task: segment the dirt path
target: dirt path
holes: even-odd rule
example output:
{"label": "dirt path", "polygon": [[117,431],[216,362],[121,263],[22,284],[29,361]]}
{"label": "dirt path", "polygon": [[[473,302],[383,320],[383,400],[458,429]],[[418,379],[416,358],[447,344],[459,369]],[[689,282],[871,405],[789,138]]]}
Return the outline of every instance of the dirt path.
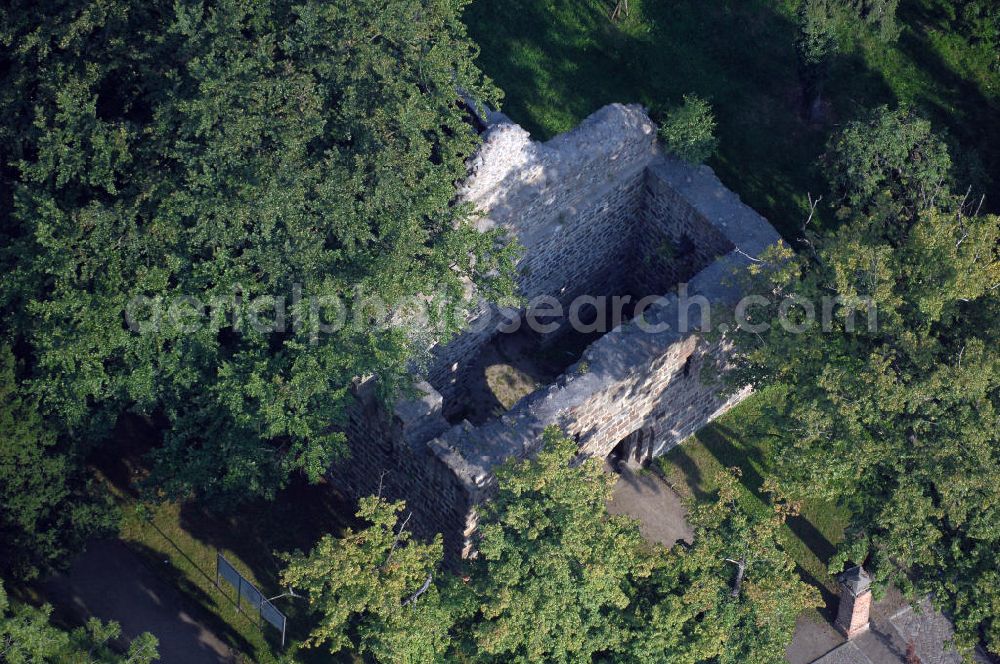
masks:
{"label": "dirt path", "polygon": [[153,633],[159,641],[160,662],[167,664],[220,664],[233,661],[229,647],[188,613],[179,592],[152,573],[135,553],[119,540],[91,542],[85,552],[76,558],[67,572],[54,577],[46,583],[53,601],[69,608],[84,617],[95,616],[103,620],[115,620],[121,624],[123,636],[130,639],[145,631]]}
{"label": "dirt path", "polygon": [[630,516],[640,521],[640,530],[646,539],[669,547],[682,538],[690,543],[693,538],[693,532],[686,521],[686,509],[681,498],[654,473],[650,471],[639,472],[634,468],[623,463],[617,464],[620,476],[607,507],[610,514],[621,514]]}

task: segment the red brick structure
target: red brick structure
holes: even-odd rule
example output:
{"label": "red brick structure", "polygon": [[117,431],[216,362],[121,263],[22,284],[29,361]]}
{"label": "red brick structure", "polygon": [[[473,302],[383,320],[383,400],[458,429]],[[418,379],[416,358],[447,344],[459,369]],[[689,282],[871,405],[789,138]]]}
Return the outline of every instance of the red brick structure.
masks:
{"label": "red brick structure", "polygon": [[838,577],[841,588],[839,611],[834,626],[849,639],[869,629],[869,617],[872,598],[870,587],[871,577],[860,565],[847,570]]}

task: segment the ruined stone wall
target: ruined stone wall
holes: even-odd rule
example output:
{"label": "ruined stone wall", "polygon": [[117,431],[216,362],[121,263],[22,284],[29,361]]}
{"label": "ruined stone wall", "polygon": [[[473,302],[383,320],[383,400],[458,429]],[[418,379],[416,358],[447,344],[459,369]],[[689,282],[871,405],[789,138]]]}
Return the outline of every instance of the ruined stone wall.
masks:
{"label": "ruined stone wall", "polygon": [[644,182],[644,196],[640,217],[633,230],[633,263],[630,276],[632,292],[645,294],[664,294],[674,285],[687,281],[715,258],[728,252],[733,248],[726,236],[698,211],[696,207],[673,187],[668,185],[652,171],[647,170]]}
{"label": "ruined stone wall", "polygon": [[[645,448],[640,456],[647,458],[661,454],[678,444],[743,398],[746,392],[727,393],[708,377],[725,369],[725,345],[723,341],[708,342],[700,333],[702,318],[699,306],[690,306],[685,315],[675,294],[647,311],[642,321],[633,321],[594,343],[583,356],[588,372],[597,371],[597,380],[587,387],[587,395],[559,416],[563,428],[580,442],[582,453],[604,458],[627,436],[641,430]],[[696,277],[690,284],[694,296],[709,294]],[[663,332],[650,332],[664,323],[672,328]],[[677,331],[685,318],[690,332]],[[724,306],[724,301],[714,300],[711,304]]]}
{"label": "ruined stone wall", "polygon": [[[473,204],[482,215],[477,224],[483,230],[499,227],[506,229],[525,248],[518,266],[520,291],[526,300],[542,295],[551,295],[566,307],[578,294],[611,295],[627,292],[633,247],[631,227],[641,214],[646,166],[657,156],[654,127],[640,106],[615,105],[604,107],[572,131],[544,143],[534,142],[522,127],[507,123],[492,126],[484,135],[482,145],[470,164],[470,175],[460,193],[461,200]],[[495,308],[484,304],[470,322],[470,330],[434,351],[434,358],[424,375],[446,399],[457,398],[463,387],[462,367],[490,339],[504,319]]]}
{"label": "ruined stone wall", "polygon": [[401,401],[390,411],[375,397],[373,380],[358,383],[354,390],[356,400],[348,415],[346,433],[350,446],[351,456],[331,467],[328,477],[338,489],[355,498],[378,494],[390,500],[405,500],[411,516],[407,525],[417,536],[428,539],[441,532],[450,543],[463,539],[464,521],[474,506],[461,478],[446,464],[441,463],[427,446],[427,441],[444,432],[450,426],[441,415],[442,397],[427,383],[418,383],[416,387],[420,397]]}
{"label": "ruined stone wall", "polygon": [[[509,458],[524,458],[537,450],[543,429],[554,424],[579,440],[582,453],[604,457],[625,437],[641,430],[646,455],[662,454],[739,401],[747,391],[726,394],[701,374],[706,363],[725,369],[726,342],[707,342],[701,331],[713,329],[712,308],[733,306],[741,294],[731,277],[779,237],[770,225],[722,185],[709,168],[688,165],[657,153],[651,123],[639,107],[612,106],[601,110],[572,132],[544,144],[534,143],[515,125],[496,126],[477,157],[463,196],[486,212],[481,227],[504,226],[523,244],[522,287],[526,296],[548,294],[567,304],[575,294],[660,293],[665,295],[639,317],[598,338],[558,380],[519,401],[508,413],[477,427],[465,422],[451,427],[442,416],[442,399],[461,393],[461,367],[496,331],[492,319],[438,350],[419,399],[401,402],[390,414],[362,393],[347,430],[353,458],[332,471],[333,479],[356,497],[376,493],[381,483],[384,496],[407,499],[413,531],[424,536],[442,531],[451,561],[472,551],[476,506],[495,490],[494,469]],[[667,293],[669,285],[690,277],[685,297]],[[653,250],[667,244],[672,251]]]}

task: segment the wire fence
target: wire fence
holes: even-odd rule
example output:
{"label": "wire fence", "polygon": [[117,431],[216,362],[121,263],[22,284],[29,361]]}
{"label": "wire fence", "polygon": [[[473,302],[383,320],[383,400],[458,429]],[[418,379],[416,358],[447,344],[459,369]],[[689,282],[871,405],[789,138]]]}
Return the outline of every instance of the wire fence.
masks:
{"label": "wire fence", "polygon": [[274,607],[272,603],[223,556],[221,552],[217,552],[216,564],[216,586],[223,592],[220,580],[225,581],[232,586],[236,593],[234,602],[238,611],[242,611],[242,604],[244,600],[254,607],[257,615],[258,626],[262,626],[264,622],[272,625],[281,632],[281,646],[284,647],[286,634],[287,620],[286,616]]}

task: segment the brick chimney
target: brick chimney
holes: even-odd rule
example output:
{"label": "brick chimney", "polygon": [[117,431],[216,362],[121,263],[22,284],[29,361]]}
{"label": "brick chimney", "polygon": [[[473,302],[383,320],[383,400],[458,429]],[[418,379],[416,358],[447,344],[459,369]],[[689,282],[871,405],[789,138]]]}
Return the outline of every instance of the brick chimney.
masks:
{"label": "brick chimney", "polygon": [[839,609],[835,625],[849,640],[869,629],[869,616],[872,599],[870,587],[871,583],[871,577],[860,565],[844,571],[838,578],[841,588]]}

